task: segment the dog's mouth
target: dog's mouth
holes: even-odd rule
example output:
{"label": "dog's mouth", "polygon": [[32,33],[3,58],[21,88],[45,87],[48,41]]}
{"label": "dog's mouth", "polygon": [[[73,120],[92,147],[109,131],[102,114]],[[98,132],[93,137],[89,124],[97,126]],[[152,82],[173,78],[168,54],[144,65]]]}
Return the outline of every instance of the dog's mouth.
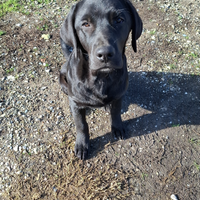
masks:
{"label": "dog's mouth", "polygon": [[113,65],[108,63],[106,64],[98,69],[97,68],[97,72],[101,72],[108,73],[118,70],[122,69],[123,67],[123,65]]}
{"label": "dog's mouth", "polygon": [[101,68],[97,70],[91,70],[92,74],[92,75],[96,76],[102,74],[100,75],[105,75],[106,76],[110,74],[111,74],[117,70],[114,68],[108,67],[104,67],[102,68]]}
{"label": "dog's mouth", "polygon": [[98,72],[109,73],[115,70],[116,70],[116,69],[109,67],[102,67],[104,68],[99,68],[101,69],[97,70]]}

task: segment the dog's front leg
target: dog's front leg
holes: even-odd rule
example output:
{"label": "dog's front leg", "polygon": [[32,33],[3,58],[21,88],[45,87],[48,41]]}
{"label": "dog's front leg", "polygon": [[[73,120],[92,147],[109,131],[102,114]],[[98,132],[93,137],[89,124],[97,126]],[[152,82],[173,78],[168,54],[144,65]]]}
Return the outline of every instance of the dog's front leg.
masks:
{"label": "dog's front leg", "polygon": [[75,155],[80,159],[84,160],[88,156],[89,144],[89,135],[88,124],[87,124],[85,115],[86,111],[84,108],[79,108],[73,100],[69,97],[71,110],[73,115],[76,128],[76,134],[77,132],[75,147]]}
{"label": "dog's front leg", "polygon": [[111,125],[112,133],[114,136],[114,137],[122,139],[125,138],[126,135],[125,130],[123,126],[122,120],[121,117],[121,110],[122,98],[119,99],[114,101],[111,104],[110,113],[111,111]]}

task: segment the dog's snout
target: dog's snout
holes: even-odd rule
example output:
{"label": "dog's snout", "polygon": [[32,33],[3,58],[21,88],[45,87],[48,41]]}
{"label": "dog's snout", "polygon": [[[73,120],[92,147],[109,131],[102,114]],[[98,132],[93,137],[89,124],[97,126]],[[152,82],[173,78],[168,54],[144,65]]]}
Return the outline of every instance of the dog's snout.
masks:
{"label": "dog's snout", "polygon": [[114,57],[115,53],[115,51],[113,47],[111,46],[105,46],[98,48],[96,51],[96,55],[97,59],[101,61],[101,62],[105,62],[105,63],[112,59]]}

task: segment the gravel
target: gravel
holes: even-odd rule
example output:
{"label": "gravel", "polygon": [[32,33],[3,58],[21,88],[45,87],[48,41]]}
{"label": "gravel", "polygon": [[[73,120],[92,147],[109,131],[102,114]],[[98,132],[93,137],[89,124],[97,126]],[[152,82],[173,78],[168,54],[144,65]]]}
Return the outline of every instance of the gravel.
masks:
{"label": "gravel", "polygon": [[[44,4],[40,4],[32,10],[27,6],[27,10],[32,14],[28,16],[18,13],[12,14],[8,14],[2,18],[0,24],[3,28],[7,27],[8,34],[0,36],[0,136],[0,196],[4,194],[11,185],[15,174],[24,174],[24,178],[28,178],[27,174],[21,170],[20,166],[15,162],[24,154],[27,160],[33,155],[44,154],[50,147],[50,143],[62,143],[63,137],[63,132],[70,129],[70,134],[74,136],[75,130],[73,120],[68,105],[67,97],[61,92],[58,83],[58,72],[60,67],[64,60],[59,43],[59,28],[69,9],[71,2],[65,6],[62,1],[59,3],[53,2],[48,5]],[[139,40],[139,51],[135,56],[134,62],[131,58],[132,56],[128,40],[127,51],[128,65],[136,68],[129,67],[129,71],[142,72],[140,76],[144,80],[154,83],[159,82],[159,86],[163,93],[184,94],[195,99],[195,95],[190,91],[183,91],[174,83],[170,82],[167,73],[170,72],[173,80],[180,79],[185,74],[199,75],[200,71],[200,15],[199,11],[200,5],[200,1],[189,1],[169,0],[161,1],[149,0],[148,2],[138,1],[134,1],[138,6],[138,12],[142,11],[143,7],[148,7],[149,12],[144,26],[143,35]],[[102,128],[98,123],[98,119],[103,115],[109,119],[103,110],[92,110],[88,118],[92,124],[92,130],[110,130],[106,127]],[[167,72],[161,79],[155,76],[150,79],[148,73],[154,71],[159,72]],[[164,18],[152,18],[155,5],[163,14]],[[123,115],[124,119],[136,112],[132,106],[128,110],[124,110]],[[41,39],[43,34],[48,34],[48,40]],[[41,31],[37,29],[45,28],[45,24],[49,24],[47,30]],[[128,143],[129,148],[135,146],[133,142]],[[143,152],[144,147],[140,147],[138,152]],[[146,109],[145,105],[140,104],[140,108]],[[138,118],[135,125],[140,122],[140,118]],[[90,168],[91,164],[88,163],[86,167]],[[149,19],[151,26],[147,24]],[[153,102],[149,102],[150,108]],[[145,18],[144,12],[141,17]],[[171,198],[176,199],[174,194]],[[141,137],[137,135],[136,140]],[[116,179],[119,174],[115,174]],[[55,192],[58,190],[54,187]]]}

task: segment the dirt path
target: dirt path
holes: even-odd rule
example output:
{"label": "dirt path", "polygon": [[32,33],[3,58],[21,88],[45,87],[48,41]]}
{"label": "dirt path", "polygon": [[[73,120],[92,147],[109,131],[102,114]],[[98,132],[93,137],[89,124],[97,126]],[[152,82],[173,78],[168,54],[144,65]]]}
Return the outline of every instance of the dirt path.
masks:
{"label": "dirt path", "polygon": [[[75,128],[69,108],[67,96],[62,93],[58,84],[58,73],[61,65],[64,61],[59,42],[59,28],[70,7],[75,2],[68,2],[67,6],[63,1],[54,2],[49,4],[39,4],[31,9],[27,6],[30,15],[25,15],[20,12],[4,15],[0,20],[0,30],[4,32],[0,36],[0,163],[0,199],[105,199],[132,199],[136,200],[155,199],[159,200],[170,199],[173,193],[179,200],[195,200],[200,199],[200,78],[200,17],[199,13],[200,1],[196,0],[182,1],[175,0],[155,1],[133,1],[144,23],[144,31],[138,42],[138,53],[134,53],[128,40],[126,49],[129,71],[129,88],[125,96],[122,112],[122,118],[129,134],[128,139],[121,141],[113,140],[110,131],[109,113],[101,108],[88,111],[87,118],[91,135],[91,157],[83,163],[74,157]],[[44,33],[47,38],[50,34],[50,40],[43,39]]]}

